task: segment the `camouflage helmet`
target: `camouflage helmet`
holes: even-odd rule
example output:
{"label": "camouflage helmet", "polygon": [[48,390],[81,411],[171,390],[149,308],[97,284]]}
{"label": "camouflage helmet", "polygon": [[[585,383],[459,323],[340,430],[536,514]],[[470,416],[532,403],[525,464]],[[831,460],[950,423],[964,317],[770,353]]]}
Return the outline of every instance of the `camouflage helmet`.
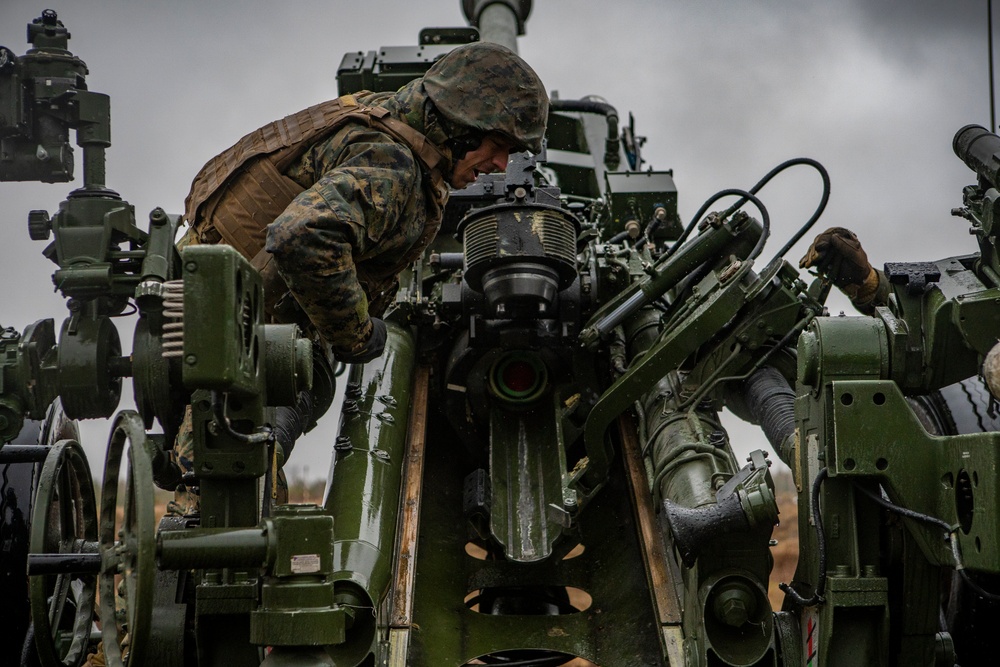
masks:
{"label": "camouflage helmet", "polygon": [[527,63],[511,50],[495,43],[477,42],[456,48],[434,63],[423,77],[424,88],[437,109],[449,122],[483,132],[498,132],[514,142],[516,150],[528,150],[539,154],[546,125],[549,104],[545,88],[537,75]]}

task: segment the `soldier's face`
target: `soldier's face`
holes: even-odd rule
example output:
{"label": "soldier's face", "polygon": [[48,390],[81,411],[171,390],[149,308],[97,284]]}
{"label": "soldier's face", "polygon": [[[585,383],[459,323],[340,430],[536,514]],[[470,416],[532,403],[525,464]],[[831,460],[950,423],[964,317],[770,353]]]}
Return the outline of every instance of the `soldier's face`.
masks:
{"label": "soldier's face", "polygon": [[473,182],[480,173],[492,173],[496,171],[502,171],[506,169],[512,145],[504,136],[495,134],[487,134],[477,149],[469,152],[457,162],[451,176],[450,183],[455,189],[461,189]]}

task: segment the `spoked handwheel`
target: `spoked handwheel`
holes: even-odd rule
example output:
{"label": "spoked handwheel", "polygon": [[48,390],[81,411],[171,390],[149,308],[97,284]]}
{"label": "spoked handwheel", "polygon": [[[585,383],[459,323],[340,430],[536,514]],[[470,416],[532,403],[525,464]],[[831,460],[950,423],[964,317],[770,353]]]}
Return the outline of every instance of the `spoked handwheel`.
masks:
{"label": "spoked handwheel", "polygon": [[89,466],[81,446],[74,440],[61,440],[50,448],[40,474],[32,519],[28,569],[30,576],[30,605],[36,648],[40,662],[47,667],[75,667],[81,664],[86,656],[93,619],[96,588],[97,556],[97,520],[95,494]]}
{"label": "spoked handwheel", "polygon": [[[141,417],[135,411],[122,411],[115,417],[108,446],[102,490],[99,536],[101,558],[100,603],[102,634],[106,663],[111,667],[126,665],[145,665],[150,629],[156,577],[154,504],[151,460],[147,448],[147,438]],[[118,518],[119,482],[123,459],[127,461],[122,518]],[[117,617],[117,599],[124,601],[124,619]]]}

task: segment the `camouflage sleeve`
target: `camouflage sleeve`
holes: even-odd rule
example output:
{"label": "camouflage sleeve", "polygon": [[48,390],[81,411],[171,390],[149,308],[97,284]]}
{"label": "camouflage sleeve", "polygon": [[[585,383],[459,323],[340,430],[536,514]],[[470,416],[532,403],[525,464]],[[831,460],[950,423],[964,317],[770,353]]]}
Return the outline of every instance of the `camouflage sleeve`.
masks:
{"label": "camouflage sleeve", "polygon": [[320,153],[316,159],[319,173],[324,173],[313,186],[302,192],[268,228],[266,244],[290,290],[318,331],[335,351],[350,352],[360,348],[370,334],[371,323],[368,313],[368,300],[358,280],[355,262],[377,253],[379,240],[397,224],[408,200],[414,196],[420,182],[418,165],[407,147],[387,139],[336,146],[336,167]]}

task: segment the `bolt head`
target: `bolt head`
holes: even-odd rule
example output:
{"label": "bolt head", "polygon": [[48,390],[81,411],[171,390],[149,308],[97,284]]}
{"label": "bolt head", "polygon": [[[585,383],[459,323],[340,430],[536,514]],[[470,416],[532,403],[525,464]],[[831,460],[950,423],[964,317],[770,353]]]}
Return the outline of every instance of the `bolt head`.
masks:
{"label": "bolt head", "polygon": [[742,600],[738,599],[729,599],[723,602],[720,612],[721,620],[728,625],[735,627],[739,627],[746,623],[749,617],[748,611]]}

